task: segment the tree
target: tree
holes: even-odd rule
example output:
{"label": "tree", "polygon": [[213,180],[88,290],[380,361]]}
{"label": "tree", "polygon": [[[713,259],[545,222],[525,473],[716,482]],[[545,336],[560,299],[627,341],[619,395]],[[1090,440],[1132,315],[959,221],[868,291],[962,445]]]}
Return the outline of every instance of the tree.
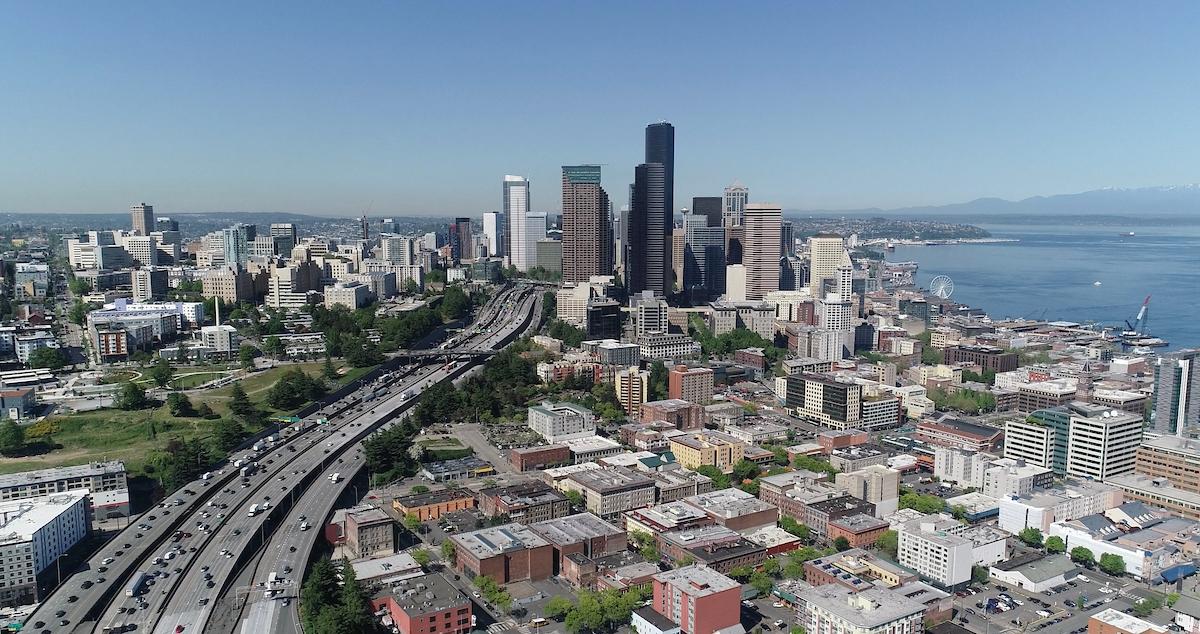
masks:
{"label": "tree", "polygon": [[1073,562],[1083,565],[1088,568],[1091,568],[1095,563],[1094,555],[1092,551],[1086,547],[1079,546],[1070,550],[1070,557]]}
{"label": "tree", "polygon": [[728,576],[742,583],[746,583],[754,572],[753,567],[746,565],[736,566],[729,570]]}
{"label": "tree", "polygon": [[759,594],[764,596],[770,593],[774,585],[772,580],[765,572],[756,572],[751,575],[749,583]]}
{"label": "tree", "polygon": [[1100,570],[1112,576],[1123,576],[1126,572],[1126,565],[1124,560],[1120,555],[1112,554],[1102,554],[1098,563]]}
{"label": "tree", "polygon": [[851,545],[848,539],[843,536],[839,536],[833,541],[833,546],[838,552],[842,552],[850,549]]}
{"label": "tree", "polygon": [[7,455],[11,455],[17,453],[24,447],[25,441],[25,435],[24,430],[16,421],[11,418],[6,418],[0,425],[0,453]]}
{"label": "tree", "polygon": [[919,494],[912,491],[906,491],[900,495],[899,508],[910,508],[926,514],[939,513],[945,510],[945,500],[934,495],[930,494]]}
{"label": "tree", "polygon": [[893,530],[886,530],[876,540],[875,545],[878,549],[886,554],[892,559],[896,559],[898,548],[898,533]]}
{"label": "tree", "polygon": [[555,595],[549,599],[543,609],[544,617],[561,621],[576,605],[566,597],[559,595]]}
{"label": "tree", "polygon": [[59,370],[66,366],[68,360],[64,352],[58,348],[50,347],[43,347],[36,350],[29,355],[28,365],[32,368],[45,368],[53,370]]}
{"label": "tree", "polygon": [[188,397],[181,392],[171,392],[167,398],[167,404],[169,413],[175,417],[194,417],[196,413]]}
{"label": "tree", "polygon": [[977,584],[984,584],[989,580],[990,576],[989,571],[986,567],[976,565],[972,567],[972,581]]}
{"label": "tree", "polygon": [[663,361],[659,360],[654,362],[651,366],[650,370],[649,379],[650,396],[652,401],[663,400],[667,399],[668,395],[668,371]]}
{"label": "tree", "polygon": [[441,543],[440,548],[442,558],[446,561],[447,565],[452,566],[455,564],[455,560],[456,550],[453,542],[449,540],[446,540]]}
{"label": "tree", "polygon": [[772,577],[779,578],[781,571],[781,566],[778,559],[772,557],[764,560],[762,567],[762,571],[766,574]]}
{"label": "tree", "polygon": [[231,391],[230,402],[230,410],[236,416],[245,420],[255,417],[257,413],[257,406],[250,399],[240,383],[234,383]]}
{"label": "tree", "polygon": [[583,506],[584,500],[582,493],[577,490],[572,490],[567,491],[564,495],[566,496],[573,508],[578,508]]}
{"label": "tree", "polygon": [[[1144,598],[1138,601],[1132,606],[1134,615],[1140,618],[1144,618],[1149,616],[1156,610],[1162,607],[1161,601],[1156,597]],[[1101,566],[1103,566],[1103,554],[1102,556]]]}
{"label": "tree", "polygon": [[168,360],[160,357],[156,363],[149,369],[148,374],[151,379],[157,386],[164,387],[168,385],[173,377],[175,371]]}
{"label": "tree", "polygon": [[308,375],[298,368],[293,368],[284,372],[269,391],[266,400],[271,407],[280,410],[288,410],[296,408],[305,403],[319,398],[326,393],[326,388],[323,382]]}
{"label": "tree", "polygon": [[322,368],[322,377],[327,380],[332,381],[336,381],[339,377],[336,369],[332,362],[331,358],[327,357],[326,358]]}
{"label": "tree", "polygon": [[743,459],[734,465],[732,472],[732,481],[738,483],[753,479],[759,475],[760,471],[759,465],[749,460]]}
{"label": "tree", "polygon": [[86,322],[86,316],[91,309],[90,305],[81,301],[76,301],[72,306],[68,314],[68,318],[71,323],[81,326]]}
{"label": "tree", "polygon": [[300,610],[305,629],[309,631],[317,631],[317,620],[322,611],[331,606],[333,599],[338,593],[338,586],[335,568],[329,559],[320,558],[313,564],[300,592]]}
{"label": "tree", "polygon": [[406,529],[414,533],[419,534],[422,527],[422,523],[419,517],[413,513],[409,513],[404,516],[403,523]]}
{"label": "tree", "polygon": [[341,602],[340,609],[340,631],[355,632],[371,632],[374,628],[374,619],[369,598],[365,590],[357,581],[353,568],[347,559],[342,562],[342,574],[343,582],[340,595]]}
{"label": "tree", "polygon": [[799,538],[806,543],[811,541],[811,529],[805,525],[798,522],[793,518],[785,515],[780,518],[780,527],[787,532]]}
{"label": "tree", "polygon": [[731,480],[730,476],[724,473],[719,469],[712,465],[702,465],[696,469],[696,472],[709,478],[712,480],[714,490],[720,490],[729,488],[731,484]]}
{"label": "tree", "polygon": [[411,554],[415,562],[424,568],[428,566],[431,560],[431,555],[428,550],[422,548],[418,548],[411,553]]}
{"label": "tree", "polygon": [[228,453],[242,443],[246,436],[246,432],[243,426],[235,420],[227,418],[221,418],[214,423],[213,428],[213,444],[215,449],[220,453]]}
{"label": "tree", "polygon": [[1044,545],[1048,553],[1055,554],[1066,552],[1066,546],[1061,537],[1055,536],[1050,536],[1045,539]]}
{"label": "tree", "polygon": [[244,344],[239,347],[238,355],[240,367],[243,369],[249,370],[254,369],[255,365],[254,360],[259,354],[258,349],[250,345]]}
{"label": "tree", "polygon": [[278,336],[273,335],[267,337],[263,342],[263,351],[276,358],[281,357],[285,350],[285,347],[282,341]]}
{"label": "tree", "polygon": [[68,284],[68,287],[72,295],[79,296],[91,292],[92,286],[90,282],[84,279],[78,278],[72,278]]}
{"label": "tree", "polygon": [[423,485],[416,485],[411,488],[411,494],[420,494],[427,493],[431,490],[429,488]]}
{"label": "tree", "polygon": [[152,402],[146,397],[145,389],[138,384],[133,382],[126,382],[122,386],[114,399],[113,406],[119,409],[128,411],[144,409],[150,406]]}
{"label": "tree", "polygon": [[1018,537],[1022,542],[1031,547],[1040,548],[1043,546],[1043,534],[1039,529],[1032,527],[1027,527],[1018,532]]}

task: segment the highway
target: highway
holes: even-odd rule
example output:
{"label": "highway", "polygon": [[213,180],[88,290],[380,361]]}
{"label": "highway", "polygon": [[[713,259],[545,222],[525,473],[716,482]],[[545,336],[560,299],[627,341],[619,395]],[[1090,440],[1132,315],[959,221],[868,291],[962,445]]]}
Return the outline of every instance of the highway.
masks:
{"label": "highway", "polygon": [[[249,587],[234,593],[233,602],[237,605],[244,597],[243,617],[240,627],[231,631],[243,634],[254,634],[260,632],[299,632],[298,593],[303,580],[303,570],[296,569],[295,561],[307,562],[318,535],[311,531],[298,531],[301,521],[317,521],[316,525],[321,526],[334,509],[335,502],[346,486],[345,482],[335,484],[326,478],[311,486],[302,499],[292,509],[281,530],[271,537],[255,570]],[[492,323],[502,324],[499,331],[494,334],[479,333],[463,341],[462,346],[470,345],[474,339],[504,342],[521,335],[537,322],[525,318],[540,315],[541,297],[535,294],[513,308],[504,308]],[[273,572],[282,581],[269,599],[266,594],[266,587]],[[490,324],[481,318],[479,328],[489,328]],[[355,454],[353,465],[358,465],[360,454]],[[227,632],[231,630],[209,628],[212,631]]]}
{"label": "highway", "polygon": [[[177,603],[187,598],[190,612],[200,611],[191,624],[203,623],[211,611],[211,604],[228,580],[228,573],[251,557],[252,544],[264,540],[280,514],[276,504],[288,498],[297,487],[324,478],[326,465],[335,465],[344,451],[408,404],[423,385],[466,370],[467,363],[452,363],[436,369],[412,365],[388,374],[305,418],[299,431],[290,428],[278,436],[271,449],[238,452],[230,458],[258,459],[259,470],[244,480],[230,463],[207,479],[194,481],[163,500],[160,505],[131,520],[130,526],[98,551],[83,568],[52,594],[27,620],[27,632],[85,632],[119,627],[126,631],[148,631],[161,622],[164,631],[174,632],[178,624],[167,625],[161,615],[183,613]],[[518,291],[507,289],[499,293],[481,312],[477,324],[502,311],[503,304]],[[127,597],[125,588],[138,573],[157,571],[158,577],[142,588],[136,598]],[[271,510],[248,517],[250,505],[266,503],[270,498]],[[454,345],[479,347],[478,336]],[[212,588],[204,577],[203,565],[212,568]],[[325,425],[315,423],[319,417],[329,417]],[[189,632],[202,630],[184,625]]]}

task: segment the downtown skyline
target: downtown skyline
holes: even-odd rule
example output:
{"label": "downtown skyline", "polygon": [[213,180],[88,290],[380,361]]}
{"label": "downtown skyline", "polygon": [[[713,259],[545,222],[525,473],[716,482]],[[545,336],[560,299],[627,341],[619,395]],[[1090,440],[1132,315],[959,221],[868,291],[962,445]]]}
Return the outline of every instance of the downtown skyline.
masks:
{"label": "downtown skyline", "polygon": [[[1118,4],[986,7],[937,4],[739,7],[739,30],[755,36],[688,43],[698,33],[719,32],[728,16],[721,5],[701,3],[682,13],[669,6],[540,7],[535,19],[449,7],[371,8],[357,14],[313,8],[282,14],[256,8],[193,13],[174,7],[15,6],[0,45],[8,92],[23,96],[0,106],[6,153],[0,157],[0,211],[116,212],[143,198],[173,213],[215,211],[280,211],[314,215],[473,216],[495,209],[495,178],[520,173],[532,181],[531,209],[558,213],[561,165],[603,164],[614,207],[625,204],[626,173],[639,163],[639,129],[650,121],[669,120],[680,130],[674,208],[693,196],[714,196],[737,178],[789,209],[837,209],[955,203],[989,195],[1011,199],[1116,186],[1193,183],[1200,133],[1188,125],[1194,88],[1180,81],[1197,46],[1184,26],[1200,8],[1186,4],[1159,5],[1133,12]],[[531,36],[515,42],[502,34],[519,18]],[[130,44],[150,32],[155,56]],[[1136,51],[1110,45],[1140,33]],[[610,35],[619,26],[630,42],[614,47]],[[654,24],[673,37],[641,38]]]}

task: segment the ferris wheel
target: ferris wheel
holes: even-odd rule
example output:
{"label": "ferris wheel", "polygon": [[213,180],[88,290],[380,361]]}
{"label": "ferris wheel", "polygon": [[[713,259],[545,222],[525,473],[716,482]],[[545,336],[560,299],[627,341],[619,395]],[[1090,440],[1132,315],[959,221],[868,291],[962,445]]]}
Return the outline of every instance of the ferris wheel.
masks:
{"label": "ferris wheel", "polygon": [[948,299],[952,294],[954,290],[954,282],[948,275],[938,275],[931,280],[930,287],[930,291],[935,295],[943,299]]}

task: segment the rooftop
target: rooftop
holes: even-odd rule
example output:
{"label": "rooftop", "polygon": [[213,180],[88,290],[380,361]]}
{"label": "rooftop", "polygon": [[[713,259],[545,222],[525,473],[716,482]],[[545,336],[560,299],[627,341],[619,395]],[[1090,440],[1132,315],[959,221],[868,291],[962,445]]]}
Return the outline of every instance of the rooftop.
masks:
{"label": "rooftop", "polygon": [[566,477],[583,487],[596,491],[602,494],[645,487],[654,487],[654,481],[650,478],[621,467],[616,467],[609,469],[599,469],[572,473]]}
{"label": "rooftop", "polygon": [[530,528],[539,535],[552,544],[559,546],[574,544],[599,537],[606,537],[615,535],[624,534],[624,530],[613,525],[590,513],[586,512],[561,518],[548,520],[531,524]]}
{"label": "rooftop", "polygon": [[925,420],[918,423],[918,427],[928,427],[939,428],[943,430],[951,432],[983,439],[989,439],[1003,432],[1001,429],[981,425],[951,418],[944,418],[936,421],[932,420]]}
{"label": "rooftop", "polygon": [[995,564],[991,567],[1004,571],[1014,571],[1021,574],[1030,581],[1036,583],[1044,582],[1064,574],[1068,579],[1074,575],[1069,574],[1077,570],[1077,566],[1066,556],[1047,556],[1037,552],[1032,552],[1025,555]]}
{"label": "rooftop", "polygon": [[485,468],[491,469],[491,464],[476,456],[466,456],[468,457],[429,463],[424,463],[423,469],[434,476],[457,473]]}
{"label": "rooftop", "polygon": [[771,525],[756,528],[743,534],[745,538],[751,542],[768,549],[782,545],[798,542],[799,538],[777,526]]}
{"label": "rooftop", "polygon": [[[665,400],[652,401],[643,403],[642,408],[648,407],[668,412],[675,412],[699,406],[686,400],[678,399],[663,399]],[[696,368],[692,370],[697,370],[700,368]]]}
{"label": "rooftop", "polygon": [[693,597],[706,596],[733,589],[740,591],[740,584],[732,579],[706,566],[698,565],[692,565],[660,573],[654,576],[655,581],[672,586]]}
{"label": "rooftop", "polygon": [[461,499],[473,497],[471,491],[466,489],[443,489],[445,490],[434,491],[403,496],[395,499],[398,503],[406,508],[411,508],[446,502]]}
{"label": "rooftop", "polygon": [[88,496],[90,491],[84,489],[75,489],[51,495],[0,502],[0,545],[31,540],[33,535],[55,519],[79,500]]}
{"label": "rooftop", "polygon": [[567,445],[571,452],[575,454],[582,454],[621,448],[620,444],[610,439],[599,436],[589,436],[584,438],[564,440],[562,444]]}
{"label": "rooftop", "polygon": [[496,497],[504,504],[508,506],[524,506],[556,501],[566,499],[563,495],[542,481],[535,480],[507,486],[493,487],[480,490],[480,496]]}
{"label": "rooftop", "polygon": [[450,539],[470,552],[478,559],[484,559],[505,553],[550,545],[547,541],[527,527],[516,523],[494,526],[467,533],[450,536]]}
{"label": "rooftop", "polygon": [[892,590],[876,587],[868,588],[856,591],[837,584],[829,584],[816,587],[804,594],[810,608],[817,608],[834,616],[858,628],[867,629],[875,629],[904,618],[922,614],[925,610],[924,604],[906,597]]}
{"label": "rooftop", "polygon": [[672,631],[680,626],[668,618],[662,615],[649,606],[639,608],[633,611],[641,618],[646,621],[659,631]]}
{"label": "rooftop", "polygon": [[743,516],[762,511],[776,509],[773,505],[763,501],[744,491],[734,488],[729,488],[688,497],[683,499],[684,502],[701,509],[710,514],[728,518]]}
{"label": "rooftop", "polygon": [[397,553],[389,556],[353,561],[352,564],[357,580],[370,580],[380,578],[411,578],[421,576],[425,574],[412,556],[407,553]]}
{"label": "rooftop", "polygon": [[849,460],[855,460],[874,457],[886,454],[886,452],[881,446],[873,444],[860,444],[842,448],[835,448],[831,450],[830,455]]}
{"label": "rooftop", "polygon": [[1165,627],[1157,625],[1134,616],[1109,607],[1100,613],[1094,614],[1091,618],[1130,633],[1137,634],[1148,632],[1163,633],[1167,631]]}
{"label": "rooftop", "polygon": [[852,532],[860,533],[878,529],[887,529],[889,525],[887,521],[862,513],[857,513],[834,520],[830,520],[829,525],[836,525]]}
{"label": "rooftop", "polygon": [[111,473],[125,473],[124,462],[115,461],[101,463],[91,463],[83,465],[60,467],[0,475],[0,489],[66,479],[90,477]]}
{"label": "rooftop", "polygon": [[431,574],[397,582],[387,591],[398,606],[411,616],[441,612],[448,609],[469,604],[469,598],[442,576]]}

